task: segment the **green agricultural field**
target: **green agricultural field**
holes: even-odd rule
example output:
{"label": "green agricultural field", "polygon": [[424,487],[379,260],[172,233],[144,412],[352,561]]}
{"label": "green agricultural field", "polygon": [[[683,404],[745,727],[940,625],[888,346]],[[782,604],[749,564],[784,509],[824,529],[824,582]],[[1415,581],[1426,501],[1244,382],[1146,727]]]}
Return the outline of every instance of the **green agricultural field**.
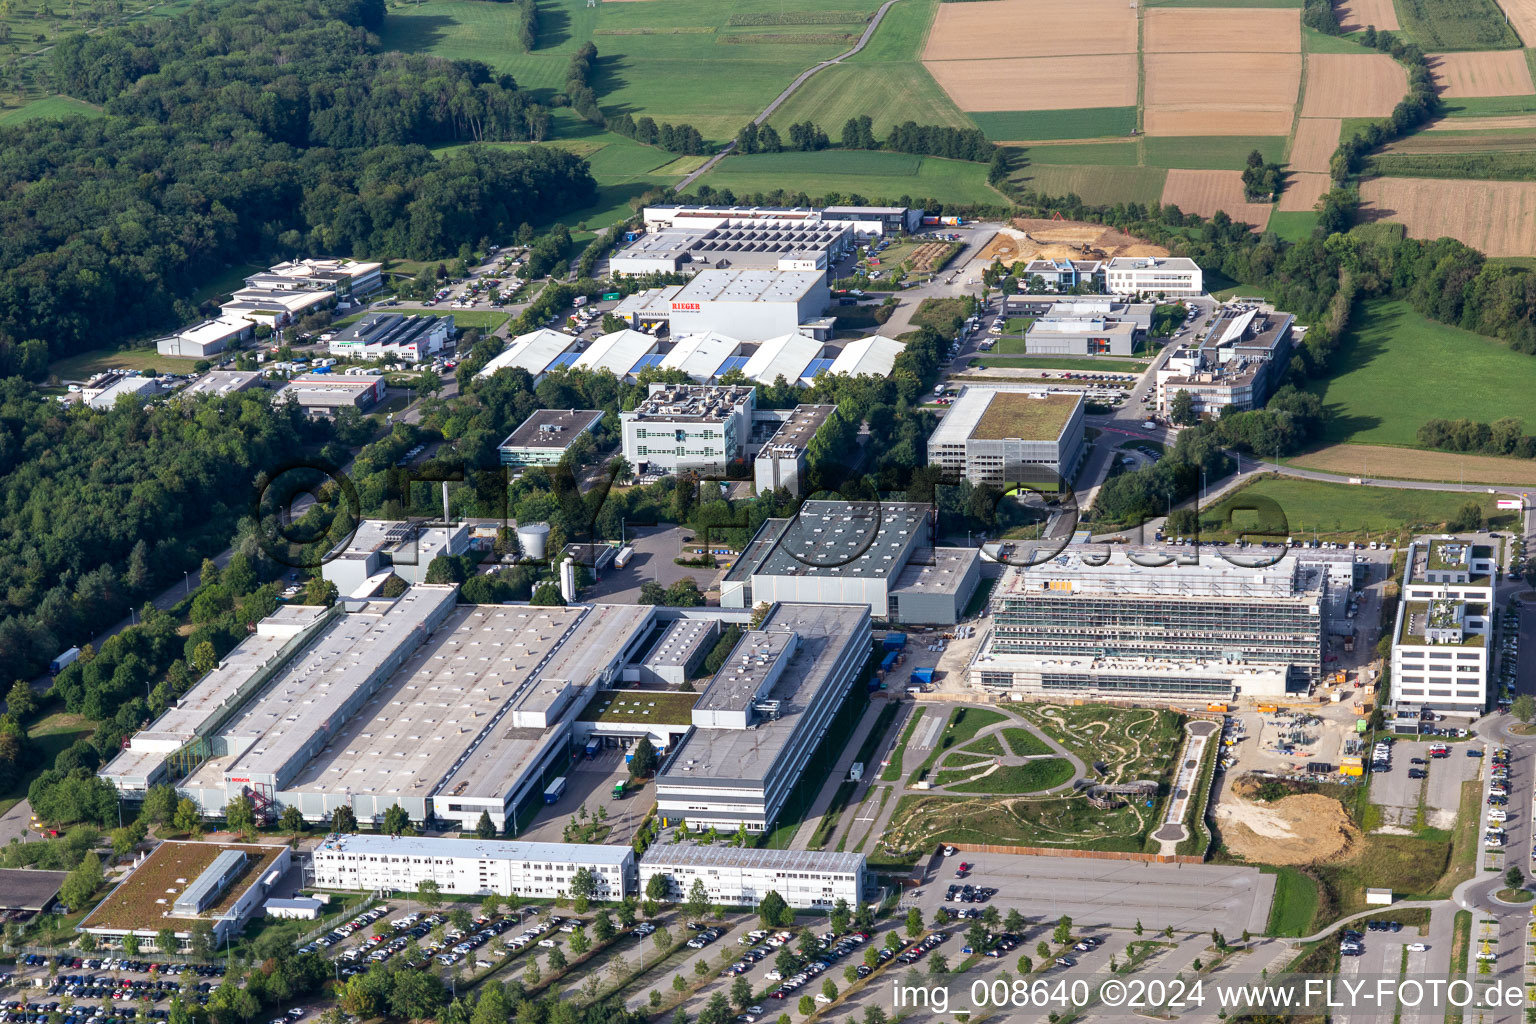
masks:
{"label": "green agricultural field", "polygon": [[[919,60],[941,0],[902,0],[888,11],[879,28],[866,47],[845,62],[851,64],[870,64]],[[878,9],[879,3],[871,0],[864,8],[871,11]]]}
{"label": "green agricultural field", "polygon": [[1494,0],[1395,0],[1403,32],[1426,51],[1501,49],[1517,48],[1522,44]]}
{"label": "green agricultural field", "polygon": [[1300,241],[1310,237],[1318,222],[1318,215],[1313,212],[1281,212],[1277,210],[1271,213],[1266,229],[1289,241]]}
{"label": "green agricultural field", "polygon": [[1030,165],[1055,164],[1130,167],[1138,165],[1138,145],[1134,142],[1098,142],[1094,143],[1068,143],[1031,145],[1023,150],[1024,156]]}
{"label": "green agricultural field", "polygon": [[1351,37],[1345,36],[1329,36],[1303,24],[1302,35],[1303,51],[1310,53],[1368,54],[1378,52],[1368,48]]}
{"label": "green agricultural field", "polygon": [[[1536,112],[1536,95],[1466,98],[1451,98],[1443,101],[1443,111],[1446,117],[1472,119],[1483,117]],[[1476,127],[1475,123],[1470,123],[1468,128]]]}
{"label": "green agricultural field", "polygon": [[1536,181],[1536,154],[1528,147],[1515,151],[1428,153],[1385,153],[1372,157],[1369,162],[1369,173],[1382,176],[1518,181]]}
{"label": "green agricultural field", "polygon": [[104,113],[99,107],[67,96],[51,96],[32,101],[18,108],[7,110],[0,114],[0,125],[9,125],[42,118],[54,118],[78,115],[89,117],[102,117]]}
{"label": "green agricultural field", "polygon": [[956,107],[920,62],[901,61],[885,63],[846,63],[826,69],[807,81],[770,119],[781,135],[787,135],[789,124],[809,119],[822,127],[836,141],[846,120],[851,117],[866,115],[872,118],[876,135],[884,137],[893,125],[910,120],[922,124],[939,124],[965,128],[975,127],[970,117]]}
{"label": "green agricultural field", "polygon": [[1531,396],[1532,358],[1512,351],[1500,341],[1425,319],[1401,301],[1371,300],[1358,305],[1351,329],[1339,347],[1333,375],[1308,387],[1320,396],[1330,416],[1325,424],[1323,441],[1415,446],[1418,428],[1429,418],[1457,419],[1470,415],[1466,396],[1476,395],[1476,419],[1489,422],[1508,415],[1525,418],[1528,430],[1536,427]]}
{"label": "green agricultural field", "polygon": [[829,150],[820,152],[791,152],[728,157],[698,181],[718,189],[728,188],[740,195],[794,187],[814,197],[836,192],[846,198],[855,194],[869,201],[926,198],[948,203],[1005,204],[1005,198],[986,183],[986,164],[883,152]]}
{"label": "green agricultural field", "polygon": [[1109,205],[1120,202],[1157,203],[1161,198],[1167,174],[1166,169],[1155,167],[1040,164],[1033,163],[1010,174],[1010,180],[1016,187],[1051,196],[1077,195],[1087,203]]}
{"label": "green agricultural field", "polygon": [[987,137],[996,141],[1016,141],[1126,137],[1136,125],[1136,107],[1113,107],[1064,110],[978,112],[970,114],[971,118]]}
{"label": "green agricultural field", "polygon": [[733,18],[762,13],[753,0],[721,0],[704,6],[688,0],[649,0],[643,3],[602,3],[590,8],[577,0],[541,3],[538,48],[526,54],[517,43],[512,7],[485,0],[438,0],[392,9],[381,35],[386,47],[459,59],[476,59],[513,76],[522,87],[550,94],[561,89],[569,55],[589,40],[600,52],[596,90],[604,110],[693,124],[707,137],[722,141],[760,111],[802,71],[849,48],[848,39],[861,33],[878,4],[871,0],[784,0],[779,9],[791,22],[797,13],[847,12],[846,21],[763,26],[732,24]]}
{"label": "green agricultural field", "polygon": [[1155,137],[1149,136],[1143,139],[1144,161],[1148,166],[1155,167],[1200,170],[1206,169],[1239,170],[1245,167],[1247,158],[1252,151],[1259,150],[1269,162],[1280,162],[1283,157],[1287,139],[1281,136],[1245,137]]}
{"label": "green agricultural field", "polygon": [[1246,485],[1200,514],[1202,536],[1208,539],[1231,539],[1244,529],[1273,536],[1313,536],[1329,540],[1365,540],[1439,530],[1469,501],[1477,502],[1485,517],[1500,523],[1494,495],[1373,487],[1266,475]]}

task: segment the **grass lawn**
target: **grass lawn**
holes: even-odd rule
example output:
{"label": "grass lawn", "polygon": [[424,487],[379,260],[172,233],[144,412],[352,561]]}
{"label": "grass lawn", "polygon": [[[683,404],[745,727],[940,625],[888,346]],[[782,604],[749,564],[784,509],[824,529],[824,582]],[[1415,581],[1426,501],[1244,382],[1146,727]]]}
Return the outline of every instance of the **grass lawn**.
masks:
{"label": "grass lawn", "polygon": [[1342,342],[1331,378],[1311,383],[1308,389],[1320,395],[1330,417],[1325,423],[1323,440],[1414,446],[1418,428],[1429,418],[1457,419],[1469,415],[1467,396],[1476,395],[1476,418],[1487,423],[1507,416],[1524,417],[1527,431],[1536,429],[1536,409],[1531,402],[1531,358],[1511,351],[1503,342],[1426,319],[1401,301],[1371,300],[1357,306],[1350,332]]}
{"label": "grass lawn", "polygon": [[1279,163],[1282,159],[1287,141],[1285,136],[1270,136],[1160,137],[1148,136],[1143,139],[1144,161],[1150,167],[1193,169],[1214,169],[1239,170],[1246,166],[1246,158],[1254,150],[1261,152],[1267,161]]}
{"label": "grass lawn", "polygon": [[873,202],[905,196],[955,203],[1004,204],[1003,196],[986,183],[987,164],[879,151],[844,151],[835,149],[818,152],[790,152],[727,157],[698,182],[718,189],[729,188],[739,195],[793,187],[813,197],[838,192],[847,200],[855,194]]}
{"label": "grass lawn", "polygon": [[983,728],[1008,720],[1004,714],[984,708],[962,707],[953,711],[928,759],[913,774],[912,781],[916,780],[929,770],[940,755],[969,741]]}
{"label": "grass lawn", "polygon": [[[1070,762],[1063,758],[1049,758],[1027,762],[1023,765],[1002,767],[982,778],[951,786],[953,792],[1007,795],[1019,795],[1047,790],[1065,783],[1073,777],[1074,771]],[[935,782],[943,785],[948,775],[964,778],[977,773],[963,771],[952,773],[941,773]]]}
{"label": "grass lawn", "polygon": [[1346,914],[1365,909],[1365,888],[1390,888],[1402,899],[1432,898],[1449,865],[1452,844],[1449,839],[1427,838],[1409,835],[1370,834],[1364,837],[1365,850],[1358,856],[1346,862],[1318,864],[1313,868],[1329,891],[1336,912]]}
{"label": "grass lawn", "polygon": [[[1089,204],[1108,205],[1123,202],[1153,204],[1160,201],[1167,174],[1166,169],[1160,167],[1104,166],[1088,164],[1032,163],[1011,173],[1010,180],[1016,187],[1051,196],[1077,195]],[[1042,147],[1035,147],[1031,152],[1039,152]]]}
{"label": "grass lawn", "polygon": [[154,369],[160,372],[191,372],[199,360],[190,358],[160,356],[154,348],[136,348],[113,351],[95,350],[63,358],[50,365],[50,373],[64,380],[84,379],[97,372],[112,369],[142,370]]}
{"label": "grass lawn", "polygon": [[1201,513],[1202,535],[1210,539],[1229,539],[1237,530],[1254,530],[1272,536],[1311,536],[1314,531],[1321,540],[1367,540],[1392,535],[1439,531],[1469,501],[1476,503],[1497,529],[1516,517],[1512,514],[1498,514],[1495,507],[1496,495],[1373,487],[1271,476],[1250,483]]}
{"label": "grass lawn", "polygon": [[1049,754],[1053,751],[1046,743],[1029,730],[1021,727],[1001,729],[1002,735],[1006,740],[1011,753],[1017,756],[1029,756]]}
{"label": "grass lawn", "polygon": [[93,724],[82,716],[60,711],[48,715],[30,725],[28,731],[31,745],[28,757],[29,769],[10,789],[0,791],[0,814],[4,814],[25,797],[32,780],[45,769],[52,766],[59,753],[79,740],[87,738],[95,731]]}
{"label": "grass lawn", "polygon": [[1444,112],[1447,117],[1472,118],[1505,114],[1536,112],[1536,95],[1455,98],[1444,101]]}
{"label": "grass lawn", "polygon": [[1136,124],[1136,107],[1086,108],[1067,110],[976,112],[970,116],[987,137],[996,141],[1021,141],[1126,137]]}
{"label": "grass lawn", "polygon": [[1296,242],[1310,238],[1318,223],[1318,214],[1311,212],[1281,212],[1277,210],[1271,213],[1267,226],[1267,230],[1286,240]]}
{"label": "grass lawn", "polygon": [[[922,124],[935,124],[966,128],[975,127],[970,118],[954,104],[919,61],[906,60],[883,63],[846,63],[830,67],[808,80],[771,118],[772,125],[787,139],[788,125],[808,118],[824,128],[836,141],[847,118],[866,115],[871,117],[876,135],[883,137],[893,125],[909,120]],[[903,8],[904,2],[891,10],[893,14]]]}
{"label": "grass lawn", "polygon": [[54,118],[78,115],[89,117],[105,116],[100,108],[80,100],[65,96],[51,96],[32,101],[18,108],[7,110],[0,114],[0,125],[11,125],[38,118]]}
{"label": "grass lawn", "polygon": [[1313,930],[1312,923],[1318,908],[1318,887],[1314,880],[1297,868],[1285,866],[1263,866],[1260,871],[1276,875],[1276,884],[1266,934],[1279,937],[1298,937],[1311,934]]}
{"label": "grass lawn", "polygon": [[1302,43],[1304,52],[1316,53],[1370,54],[1378,51],[1368,48],[1358,41],[1359,34],[1348,36],[1329,36],[1303,24],[1302,29]]}
{"label": "grass lawn", "polygon": [[907,746],[916,728],[923,717],[924,709],[916,708],[912,713],[898,743],[890,755],[890,763],[881,773],[880,777],[881,781],[894,782],[900,780],[902,772],[902,760]]}
{"label": "grass lawn", "polygon": [[961,746],[960,750],[966,753],[985,756],[1002,756],[1004,752],[1001,741],[996,735],[990,735]]}

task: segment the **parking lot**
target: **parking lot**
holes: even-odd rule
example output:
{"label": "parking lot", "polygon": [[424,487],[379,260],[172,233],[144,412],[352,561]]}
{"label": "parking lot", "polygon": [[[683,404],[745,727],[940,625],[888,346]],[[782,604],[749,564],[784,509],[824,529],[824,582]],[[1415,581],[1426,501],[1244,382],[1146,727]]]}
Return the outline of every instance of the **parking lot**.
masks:
{"label": "parking lot", "polygon": [[992,901],[1005,911],[1015,907],[1028,918],[1054,921],[1065,913],[1080,927],[1132,928],[1139,920],[1149,931],[1171,926],[1177,931],[1208,932],[1214,928],[1228,935],[1265,930],[1276,877],[1251,868],[1208,865],[1180,865],[992,854],[959,854],[949,859],[938,855],[927,865],[920,904],[926,917],[945,903],[944,895],[960,859],[976,864],[966,880],[1000,890]]}
{"label": "parking lot", "polygon": [[[1464,783],[1477,777],[1481,759],[1467,756],[1468,744],[1451,744],[1449,757],[1431,758],[1429,752],[1432,741],[1403,741],[1393,743],[1390,771],[1372,773],[1371,799],[1383,808],[1384,824],[1414,828],[1421,801],[1424,808],[1426,825],[1437,828],[1451,828],[1454,824]],[[1427,772],[1426,779],[1411,779],[1408,772],[1415,769]],[[1416,765],[1415,759],[1426,763]],[[1482,750],[1481,744],[1473,749]]]}
{"label": "parking lot", "polygon": [[666,587],[684,578],[693,579],[702,593],[710,588],[721,571],[717,568],[697,568],[677,565],[673,560],[683,554],[684,537],[693,537],[693,530],[680,526],[635,527],[632,523],[627,530],[626,541],[634,550],[631,560],[622,570],[610,565],[593,585],[582,592],[582,600],[615,603],[634,603],[644,582],[653,580]]}
{"label": "parking lot", "polygon": [[[543,807],[534,820],[517,838],[537,842],[567,842],[564,829],[583,807],[589,817],[598,815],[601,807],[604,823],[612,827],[610,835],[599,842],[626,842],[634,835],[647,808],[654,800],[654,794],[636,790],[630,780],[622,748],[603,748],[592,761],[579,755],[566,774],[567,785],[565,792],[557,803]],[[625,796],[616,798],[611,791],[618,781],[627,782]]]}

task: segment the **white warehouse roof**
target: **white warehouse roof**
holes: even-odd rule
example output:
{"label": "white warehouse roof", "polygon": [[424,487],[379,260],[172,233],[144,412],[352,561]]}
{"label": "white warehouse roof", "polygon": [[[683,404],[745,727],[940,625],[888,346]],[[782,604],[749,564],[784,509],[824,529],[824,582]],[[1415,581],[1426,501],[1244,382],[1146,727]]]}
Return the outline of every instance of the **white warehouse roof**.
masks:
{"label": "white warehouse roof", "polygon": [[680,368],[696,381],[703,383],[711,380],[725,361],[739,352],[742,344],[739,340],[713,331],[688,336],[678,341],[673,348],[662,360],[660,366],[665,369]]}
{"label": "white warehouse roof", "polygon": [[891,373],[895,359],[904,349],[903,343],[877,335],[867,338],[853,340],[846,345],[827,371],[833,374],[887,376]]}
{"label": "white warehouse roof", "polygon": [[506,349],[491,360],[480,370],[477,376],[488,377],[504,367],[521,367],[534,376],[542,375],[558,357],[574,346],[576,339],[569,335],[545,328],[519,336]]}
{"label": "white warehouse roof", "polygon": [[824,343],[797,333],[790,333],[763,341],[743,368],[744,374],[750,379],[766,384],[771,384],[781,375],[790,383],[796,382],[813,360],[820,356]]}
{"label": "white warehouse roof", "polygon": [[632,370],[642,357],[655,351],[657,344],[653,336],[630,329],[624,329],[595,338],[588,348],[572,364],[573,368],[584,368],[594,370],[606,369],[622,379]]}

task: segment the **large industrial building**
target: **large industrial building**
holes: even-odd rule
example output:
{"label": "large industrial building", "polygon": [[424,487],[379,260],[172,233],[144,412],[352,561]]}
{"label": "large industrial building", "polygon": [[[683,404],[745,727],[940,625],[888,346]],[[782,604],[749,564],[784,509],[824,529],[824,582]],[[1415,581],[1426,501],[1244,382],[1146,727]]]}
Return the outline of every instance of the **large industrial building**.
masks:
{"label": "large industrial building", "polygon": [[345,409],[367,410],[383,398],[388,386],[383,376],[355,377],[322,374],[318,375],[304,375],[292,378],[273,397],[274,405],[292,401],[311,417],[330,417]]}
{"label": "large industrial building", "polygon": [[905,350],[905,344],[899,341],[876,335],[847,342],[830,365],[826,367],[826,372],[835,375],[887,377],[891,374],[897,357]]}
{"label": "large industrial building", "polygon": [[810,500],[791,518],[765,521],[721,583],[721,607],[750,609],[764,602],[817,602],[865,605],[873,617],[893,623],[944,625],[957,623],[980,580],[980,559],[977,549],[935,547],[933,506],[926,504]]}
{"label": "large industrial building", "polygon": [[181,330],[156,342],[157,352],[162,355],[176,357],[204,359],[251,339],[254,335],[255,323],[243,317],[221,316]]}
{"label": "large industrial building", "polygon": [[1204,292],[1202,270],[1193,260],[1182,257],[1116,257],[1109,260],[1103,269],[1105,290],[1111,294],[1124,295],[1149,295],[1169,298],[1201,296]]}
{"label": "large industrial building", "polygon": [[747,360],[739,355],[742,350],[742,342],[738,339],[711,331],[680,337],[658,363],[661,369],[680,369],[697,383],[708,383],[732,369],[744,366]]}
{"label": "large industrial building", "polygon": [[[609,258],[613,274],[688,273],[706,269],[825,271],[857,245],[856,223],[819,218],[800,220],[724,216],[716,217],[689,217],[683,222],[650,230]],[[861,221],[857,226],[871,227]]]}
{"label": "large industrial building", "polygon": [[641,859],[639,888],[643,891],[652,877],[659,875],[666,879],[670,899],[680,902],[686,900],[696,880],[702,881],[711,905],[756,907],[770,890],[779,894],[791,908],[829,910],[841,899],[852,909],[869,897],[870,878],[864,856],[860,853],[746,848],[726,845],[654,844]]}
{"label": "large industrial building", "polygon": [[381,264],[360,262],[344,259],[307,259],[281,263],[245,279],[244,287],[233,292],[231,299],[219,307],[226,317],[242,318],[272,327],[283,327],[300,317],[374,291],[381,285]]}
{"label": "large industrial building", "polygon": [[667,474],[686,469],[723,477],[729,464],[744,457],[755,408],[755,389],[745,386],[707,386],[652,383],[647,397],[634,409],[620,412],[623,455],[638,472]]}
{"label": "large industrial building", "polygon": [[604,414],[602,410],[536,410],[498,446],[501,465],[516,467],[558,464],[571,443],[582,434],[591,432],[601,421]]}
{"label": "large industrial building", "polygon": [[454,336],[455,327],[452,315],[437,316],[390,313],[371,313],[346,328],[320,336],[327,344],[330,356],[376,361],[392,355],[405,363],[418,363],[440,352]]}
{"label": "large industrial building", "polygon": [[1100,699],[1225,700],[1240,696],[1273,696],[1306,691],[1321,671],[1325,603],[1331,587],[1340,586],[1347,597],[1353,565],[1330,566],[1289,557],[1269,567],[1241,567],[1220,559],[1153,564],[1148,551],[1071,548],[1044,564],[1009,567],[992,595],[992,625],[970,667],[970,683],[1000,696]]}
{"label": "large industrial building", "polygon": [[323,578],[336,585],[338,594],[344,598],[363,592],[358,596],[368,596],[392,573],[411,583],[423,583],[433,559],[439,555],[462,555],[470,549],[470,527],[466,524],[441,525],[415,521],[362,520],[353,533],[328,554],[321,568]]}
{"label": "large industrial building", "polygon": [[571,364],[574,369],[608,370],[621,380],[636,372],[645,365],[647,357],[657,352],[657,341],[653,335],[630,329],[625,329],[598,336]]}
{"label": "large industrial building", "polygon": [[819,370],[830,364],[832,360],[821,360],[824,343],[796,332],[765,340],[759,344],[742,368],[743,375],[762,384],[773,384],[781,377],[791,385],[797,382],[810,383]]}
{"label": "large industrial building", "polygon": [[1083,397],[1079,394],[1025,387],[965,385],[928,440],[928,463],[943,469],[952,479],[1005,487],[1022,483],[1040,485],[1072,480],[1086,455]]}
{"label": "large industrial building", "polygon": [[486,363],[478,373],[478,377],[488,377],[505,367],[524,369],[532,377],[534,385],[539,383],[548,372],[559,367],[571,365],[579,358],[576,349],[578,339],[563,332],[543,328],[514,338],[504,350]]}
{"label": "large industrial building", "polygon": [[1180,390],[1190,395],[1195,413],[1219,415],[1228,409],[1240,411],[1261,407],[1287,373],[1293,348],[1294,316],[1256,307],[1238,306],[1222,308],[1206,332],[1198,340],[1173,351],[1156,373],[1156,406],[1166,413]]}
{"label": "large industrial building", "polygon": [[673,336],[714,332],[744,341],[760,341],[795,332],[830,335],[833,319],[824,315],[831,301],[826,272],[817,270],[703,270],[685,284],[650,289],[625,297],[612,312],[637,328],[664,322]]}
{"label": "large industrial building", "polygon": [[1134,322],[1115,318],[1111,313],[1100,311],[1094,303],[1085,308],[1073,307],[1058,314],[1055,308],[1047,315],[1036,319],[1026,330],[1026,352],[1031,355],[1091,356],[1103,355],[1132,356],[1140,332]]}
{"label": "large industrial building", "polygon": [[802,493],[802,481],[807,468],[807,447],[837,410],[835,404],[803,404],[795,407],[758,453],[753,465],[755,487],[759,493],[783,487],[798,498]]}
{"label": "large industrial building", "polygon": [[742,207],[726,207],[687,205],[659,205],[646,207],[641,214],[647,232],[706,226],[733,221],[771,224],[851,224],[860,237],[916,232],[921,224],[923,210],[908,207],[838,206],[822,208]]}
{"label": "large industrial building", "polygon": [[350,807],[361,822],[381,821],[388,808],[400,804],[413,820],[472,830],[484,811],[501,829],[517,807],[535,800],[568,759],[573,724],[599,689],[610,686],[653,633],[654,607],[622,605],[551,607],[509,605],[456,607],[457,587],[416,585],[399,598],[346,601],[331,609],[280,609],[183,698],[134,739],[100,774],[131,798],[165,778],[212,817],[237,795],[248,795],[265,816],[296,805],[309,821],[327,821],[338,807]]}
{"label": "large industrial building", "polygon": [[628,845],[598,845],[334,833],[321,842],[311,854],[316,888],[358,891],[415,891],[421,882],[433,881],[442,894],[468,896],[495,894],[537,899],[569,897],[576,872],[586,870],[595,884],[592,898],[615,902],[637,892],[634,853]]}
{"label": "large industrial building", "polygon": [[1493,550],[1465,538],[1420,539],[1410,544],[1392,641],[1391,674],[1394,701],[1399,710],[1426,709],[1475,717],[1487,711],[1488,695],[1489,643],[1494,611],[1496,563]]}
{"label": "large industrial building", "polygon": [[700,695],[691,715],[691,726],[656,778],[657,813],[664,822],[759,832],[772,828],[784,804],[869,659],[871,652],[870,612],[864,605],[775,603],[757,629],[746,632]]}

